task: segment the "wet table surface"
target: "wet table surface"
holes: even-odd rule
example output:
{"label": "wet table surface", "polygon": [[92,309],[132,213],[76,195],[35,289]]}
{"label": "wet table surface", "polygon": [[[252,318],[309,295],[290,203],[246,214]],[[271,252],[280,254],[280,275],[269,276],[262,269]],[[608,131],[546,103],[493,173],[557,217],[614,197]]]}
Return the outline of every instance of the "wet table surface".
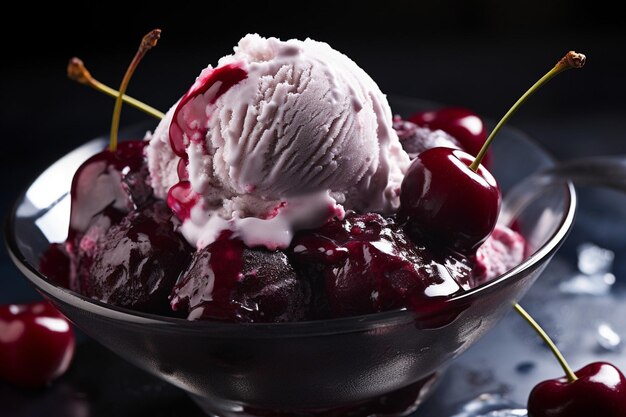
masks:
{"label": "wet table surface", "polygon": [[[610,346],[616,335],[626,339],[626,197],[609,190],[580,190],[580,205],[575,227],[550,266],[522,302],[555,339],[572,366],[576,369],[591,361],[608,360],[626,370],[626,356],[622,355],[620,346]],[[68,373],[48,388],[37,392],[20,391],[0,382],[0,417],[139,417],[202,416],[201,412],[184,392],[141,371],[89,339],[81,337],[76,357]],[[484,393],[501,395],[513,402],[523,405],[532,386],[541,380],[562,375],[558,364],[529,327],[512,312],[494,330],[454,362],[434,394],[414,416],[453,416],[460,405]],[[595,154],[626,154],[622,131],[626,131],[626,123],[620,111],[613,112],[600,110],[579,116],[557,114],[547,119],[535,112],[515,120],[515,125],[529,132],[549,149],[559,159]],[[70,138],[62,146],[45,148],[26,161],[26,145],[15,145],[16,159],[5,163],[16,173],[14,178],[1,180],[0,209],[4,215],[21,189],[35,173],[87,137],[92,137],[104,130],[101,119],[96,123],[93,115],[86,114],[84,118],[78,117]],[[606,274],[613,274],[615,282],[604,295],[567,294],[576,283],[569,282],[578,272],[578,250],[587,242],[614,252],[615,259]],[[0,250],[0,303],[27,301],[36,298],[36,294],[11,263],[5,250]],[[63,111],[52,108],[44,123],[57,132],[68,126],[55,122]],[[95,94],[77,87],[68,93],[67,102]],[[111,102],[94,98],[94,111],[109,111]],[[485,103],[490,93],[476,107],[488,110],[488,116],[494,118],[501,114]],[[373,62],[362,64],[380,77],[384,72]],[[472,86],[459,103],[472,104]],[[45,137],[45,128],[33,126],[35,136]],[[68,86],[58,84],[50,94],[61,94]],[[9,133],[18,134],[21,121],[9,126]],[[579,277],[578,284],[595,282],[587,277]],[[484,58],[493,56],[494,50],[482,50]],[[394,80],[380,83],[394,89]],[[21,113],[22,122],[29,117],[26,111]],[[610,275],[601,277],[602,282],[610,281]],[[515,85],[509,89],[519,91],[522,87]],[[596,285],[587,290],[603,290]],[[49,81],[43,74],[41,83]],[[194,61],[189,67],[198,68]],[[75,104],[71,111],[79,111]],[[8,84],[3,86],[14,92]],[[603,337],[597,330],[603,329]]]}

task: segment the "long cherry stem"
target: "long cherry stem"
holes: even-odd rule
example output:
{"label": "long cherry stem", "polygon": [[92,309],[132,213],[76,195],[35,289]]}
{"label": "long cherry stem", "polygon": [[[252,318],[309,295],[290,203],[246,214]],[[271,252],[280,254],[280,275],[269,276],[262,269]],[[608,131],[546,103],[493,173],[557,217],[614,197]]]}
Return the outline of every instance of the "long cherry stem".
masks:
{"label": "long cherry stem", "polygon": [[524,318],[543,340],[551,350],[563,369],[570,383],[578,379],[561,353],[552,340],[542,328],[522,306],[516,303],[513,308]]}
{"label": "long cherry stem", "polygon": [[161,33],[161,29],[155,29],[145,35],[135,55],[124,76],[118,92],[113,113],[111,127],[111,132],[109,148],[112,152],[115,152],[117,148],[119,124],[123,99],[127,87],[131,77],[144,55],[156,45]]}
{"label": "long cherry stem", "polygon": [[[117,98],[119,92],[94,78],[87,69],[84,64],[83,61],[76,57],[70,59],[67,68],[67,74],[69,78],[79,83],[93,88],[112,97]],[[156,118],[161,119],[165,116],[162,112],[134,98],[124,94],[122,98],[124,102]]]}
{"label": "long cherry stem", "polygon": [[470,168],[476,172],[491,143],[502,127],[528,98],[554,77],[565,70],[576,68],[581,68],[584,66],[586,59],[585,55],[570,51],[547,73],[542,77],[521,96],[506,113],[493,129],[477,155]]}

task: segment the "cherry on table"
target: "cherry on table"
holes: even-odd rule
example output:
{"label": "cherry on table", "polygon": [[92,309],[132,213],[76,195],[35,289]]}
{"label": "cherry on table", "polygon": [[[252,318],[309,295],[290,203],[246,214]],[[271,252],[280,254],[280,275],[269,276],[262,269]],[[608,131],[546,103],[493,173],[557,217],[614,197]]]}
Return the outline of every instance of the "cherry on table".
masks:
{"label": "cherry on table", "polygon": [[592,416],[613,417],[626,417],[626,380],[622,372],[613,365],[605,362],[593,362],[574,373],[578,378],[574,381],[569,381],[566,377],[543,381],[533,388],[528,399],[528,417],[588,417]]}
{"label": "cherry on table", "polygon": [[559,362],[565,373],[565,377],[543,381],[534,387],[529,396],[527,408],[529,417],[586,417],[591,416],[614,417],[626,417],[626,380],[622,372],[613,365],[605,362],[596,362],[589,364],[578,371],[574,372],[552,340],[536,321],[519,304],[515,304],[514,308],[528,323],[544,341]]}
{"label": "cherry on table", "polygon": [[46,301],[27,304],[13,304],[0,306],[0,378],[18,386],[29,387],[39,387],[62,375],[68,368],[74,355],[75,345],[75,337],[71,326],[67,320],[53,305]]}

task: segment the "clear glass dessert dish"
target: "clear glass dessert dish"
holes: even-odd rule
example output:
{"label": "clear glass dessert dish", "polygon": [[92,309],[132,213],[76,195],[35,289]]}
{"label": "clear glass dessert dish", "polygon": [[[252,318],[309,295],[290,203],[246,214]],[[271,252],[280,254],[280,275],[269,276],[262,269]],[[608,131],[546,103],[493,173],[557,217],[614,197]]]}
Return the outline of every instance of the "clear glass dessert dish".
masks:
{"label": "clear glass dessert dish", "polygon": [[[416,313],[404,310],[327,320],[270,324],[247,324],[204,321],[196,322],[133,311],[92,300],[48,280],[38,269],[39,259],[50,243],[63,241],[66,237],[70,206],[68,194],[73,173],[82,162],[105,146],[107,139],[101,138],[85,144],[58,161],[36,179],[18,200],[7,221],[6,240],[11,258],[29,281],[48,298],[82,331],[130,362],[188,392],[207,414],[224,417],[249,416],[398,416],[413,412],[432,390],[439,376],[451,362],[493,327],[524,294],[541,273],[563,241],[572,225],[576,204],[574,189],[570,183],[557,184],[521,211],[515,219],[515,226],[527,239],[529,254],[523,263],[498,278],[443,302],[435,312]],[[505,196],[508,189],[532,173],[554,163],[542,149],[517,130],[505,127],[494,144],[491,171],[498,180]],[[403,114],[425,107],[422,102],[394,100],[394,111]],[[143,128],[126,131],[126,137],[142,137]]]}

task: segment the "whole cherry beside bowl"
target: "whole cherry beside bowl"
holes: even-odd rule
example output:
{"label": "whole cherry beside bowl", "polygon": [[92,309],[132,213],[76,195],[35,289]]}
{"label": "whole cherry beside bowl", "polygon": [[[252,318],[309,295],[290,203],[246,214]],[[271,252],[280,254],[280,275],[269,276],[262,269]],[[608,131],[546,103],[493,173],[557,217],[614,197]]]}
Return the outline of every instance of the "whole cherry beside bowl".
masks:
{"label": "whole cherry beside bowl", "polygon": [[531,391],[527,402],[528,417],[584,417],[591,416],[614,417],[626,417],[626,379],[621,371],[612,364],[605,362],[598,362],[590,363],[574,373],[556,345],[540,325],[517,303],[514,308],[517,312],[536,332],[543,340],[563,369],[565,376],[560,378],[547,380],[539,383]]}
{"label": "whole cherry beside bowl", "polygon": [[0,306],[0,379],[18,386],[33,388],[43,386],[63,374],[68,368],[74,355],[75,345],[75,337],[72,327],[64,316],[49,301],[41,301],[28,304],[12,304]]}
{"label": "whole cherry beside bowl", "polygon": [[530,394],[528,402],[528,417],[587,417],[591,416],[614,417],[622,417],[626,415],[626,379],[621,371],[611,364],[604,362],[595,362],[587,365],[575,372],[577,379],[571,382],[567,377],[543,381],[533,388]]}

